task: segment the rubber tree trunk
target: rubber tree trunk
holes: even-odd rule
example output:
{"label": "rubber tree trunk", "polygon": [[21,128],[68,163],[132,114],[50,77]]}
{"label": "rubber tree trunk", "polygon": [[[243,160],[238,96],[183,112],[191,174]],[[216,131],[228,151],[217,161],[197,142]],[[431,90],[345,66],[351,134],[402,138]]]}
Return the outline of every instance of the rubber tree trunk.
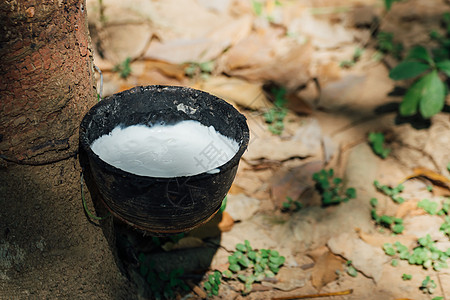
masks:
{"label": "rubber tree trunk", "polygon": [[81,204],[80,183],[80,169],[76,155],[78,147],[78,129],[82,117],[96,101],[92,58],[84,0],[17,0],[0,2],[0,210],[0,298],[11,299],[15,298],[114,299],[131,299],[128,284],[117,268],[101,229],[88,222]]}

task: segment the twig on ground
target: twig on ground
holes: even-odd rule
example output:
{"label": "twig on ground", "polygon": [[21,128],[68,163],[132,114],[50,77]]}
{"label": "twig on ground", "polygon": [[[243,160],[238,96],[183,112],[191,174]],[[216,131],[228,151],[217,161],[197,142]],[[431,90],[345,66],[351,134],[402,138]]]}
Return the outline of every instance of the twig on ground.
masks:
{"label": "twig on ground", "polygon": [[353,293],[353,289],[349,289],[344,291],[334,292],[318,294],[300,295],[293,296],[279,297],[275,297],[271,299],[273,300],[291,300],[300,299],[317,298],[324,297],[335,296],[348,295]]}

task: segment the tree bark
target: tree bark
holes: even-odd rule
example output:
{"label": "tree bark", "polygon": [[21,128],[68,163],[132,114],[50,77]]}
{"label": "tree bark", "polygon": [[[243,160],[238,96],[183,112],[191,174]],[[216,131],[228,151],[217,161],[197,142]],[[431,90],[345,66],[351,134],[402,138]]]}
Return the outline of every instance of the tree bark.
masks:
{"label": "tree bark", "polygon": [[51,1],[7,1],[0,4],[1,21],[0,26],[4,32],[0,37],[2,46],[0,50],[2,61],[0,68],[1,84],[0,83],[2,117],[0,121],[0,133],[2,137],[0,152],[4,157],[26,163],[44,162],[62,159],[74,153],[78,146],[78,127],[83,115],[95,102],[95,85],[93,79],[92,53],[89,44],[85,5],[84,1]]}
{"label": "tree bark", "polygon": [[[119,271],[100,227],[94,225],[86,218],[81,201],[80,180],[80,169],[76,155],[78,147],[78,131],[81,118],[96,101],[92,56],[86,17],[85,0],[14,0],[0,2],[0,210],[0,299],[57,299],[133,299],[133,293],[128,282]],[[90,200],[87,191],[85,197]]]}

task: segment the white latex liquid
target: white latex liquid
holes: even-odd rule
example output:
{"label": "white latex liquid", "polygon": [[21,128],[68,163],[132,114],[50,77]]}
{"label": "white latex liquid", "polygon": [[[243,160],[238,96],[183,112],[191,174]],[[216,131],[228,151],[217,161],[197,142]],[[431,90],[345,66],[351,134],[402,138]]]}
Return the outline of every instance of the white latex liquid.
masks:
{"label": "white latex liquid", "polygon": [[196,121],[189,120],[180,122],[174,125],[157,125],[150,127],[143,125],[135,125],[123,128],[118,126],[107,135],[101,136],[92,143],[91,148],[102,160],[122,170],[139,175],[165,178],[195,175],[205,172],[213,174],[220,172],[217,168],[232,158],[239,149],[238,142],[222,135],[211,126],[207,127]]}

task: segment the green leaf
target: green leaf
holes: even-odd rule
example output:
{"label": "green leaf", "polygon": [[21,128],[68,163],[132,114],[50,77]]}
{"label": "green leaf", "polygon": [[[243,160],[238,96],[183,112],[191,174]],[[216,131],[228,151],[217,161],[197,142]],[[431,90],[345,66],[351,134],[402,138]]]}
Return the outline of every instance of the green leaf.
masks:
{"label": "green leaf", "polygon": [[396,259],[392,259],[391,264],[393,267],[399,266],[398,265],[398,260]]}
{"label": "green leaf", "polygon": [[415,82],[408,90],[405,95],[400,105],[399,110],[401,115],[406,116],[412,116],[417,112],[422,95],[424,87],[427,83],[429,79],[426,79],[426,76],[425,76]]}
{"label": "green leaf", "polygon": [[370,205],[375,208],[378,204],[378,200],[375,198],[371,198],[370,201]]}
{"label": "green leaf", "polygon": [[243,282],[246,282],[247,276],[246,276],[243,274],[239,274],[237,278]]}
{"label": "green leaf", "polygon": [[396,254],[396,252],[392,245],[393,244],[387,243],[386,242],[383,246],[383,248],[386,254],[390,256],[392,256]]}
{"label": "green leaf", "polygon": [[149,270],[148,266],[144,264],[141,264],[139,268],[139,271],[141,275],[145,277]]}
{"label": "green leaf", "polygon": [[355,199],[356,197],[356,189],[354,188],[348,188],[345,193],[346,193],[346,196],[351,199]]}
{"label": "green leaf", "polygon": [[273,257],[273,256],[269,258],[269,261],[274,264],[274,265],[279,266],[283,265],[285,261],[285,257],[283,256]]}
{"label": "green leaf", "polygon": [[403,274],[402,277],[403,280],[411,280],[412,279],[412,275],[408,274]]}
{"label": "green leaf", "polygon": [[275,250],[270,250],[270,256],[273,257],[278,257],[279,256],[279,252]]}
{"label": "green leaf", "polygon": [[209,291],[213,288],[212,287],[211,283],[207,281],[207,282],[204,283],[204,288],[208,291]]}
{"label": "green leaf", "polygon": [[253,10],[257,16],[260,16],[262,14],[263,8],[263,3],[258,1],[253,0],[252,3]]}
{"label": "green leaf", "polygon": [[408,54],[407,59],[408,60],[414,59],[417,60],[421,60],[427,62],[428,64],[432,64],[434,62],[433,61],[427,50],[427,49],[422,46],[416,46],[412,48],[411,49]]}
{"label": "green leaf", "polygon": [[393,219],[393,217],[385,215],[382,215],[380,219],[380,222],[382,225],[389,226],[394,222]]}
{"label": "green leaf", "polygon": [[256,256],[257,258],[256,252],[251,250],[252,251],[249,251],[247,255],[249,259],[253,260],[251,261],[256,261]]}
{"label": "green leaf", "polygon": [[275,274],[270,270],[266,270],[264,273],[267,278],[271,278],[275,277]]}
{"label": "green leaf", "polygon": [[392,3],[396,0],[384,0],[386,11],[389,11],[391,9]]}
{"label": "green leaf", "polygon": [[222,272],[222,276],[226,278],[231,278],[233,275],[230,270],[226,270]]}
{"label": "green leaf", "polygon": [[419,104],[420,114],[425,118],[429,118],[438,113],[443,109],[445,103],[445,99],[446,89],[444,84],[439,77],[439,76],[436,70],[422,77],[425,83],[422,90],[421,96],[421,100]]}
{"label": "green leaf", "polygon": [[351,265],[347,267],[347,272],[350,276],[355,277],[359,274],[358,273],[356,269],[352,266]]}
{"label": "green leaf", "polygon": [[230,264],[229,269],[231,271],[235,273],[239,272],[241,269],[241,267],[237,264]]}
{"label": "green leaf", "polygon": [[450,76],[450,60],[446,60],[436,63],[436,67],[439,68],[437,69],[443,72],[448,76]]}
{"label": "green leaf", "polygon": [[391,79],[396,80],[400,80],[413,78],[421,74],[430,69],[430,65],[419,62],[413,61],[404,61],[400,63],[390,71],[389,76]]}
{"label": "green leaf", "polygon": [[247,259],[249,258],[245,256],[243,257],[239,259],[238,258],[238,263],[242,266],[246,268],[249,267],[249,266],[251,263],[249,259]]}
{"label": "green leaf", "polygon": [[241,252],[245,253],[247,249],[247,247],[243,244],[239,243],[236,245],[236,249]]}
{"label": "green leaf", "polygon": [[244,289],[243,293],[246,294],[250,293],[252,290],[252,284],[250,283],[245,283],[244,285]]}
{"label": "green leaf", "polygon": [[247,251],[251,251],[252,249],[252,248],[249,241],[247,240],[244,241],[246,248]]}
{"label": "green leaf", "polygon": [[230,256],[229,255],[228,260],[231,266],[232,263],[233,264],[237,264],[238,259],[234,256]]}
{"label": "green leaf", "polygon": [[404,228],[404,226],[400,224],[396,224],[392,227],[392,231],[397,234],[399,234],[403,232]]}

